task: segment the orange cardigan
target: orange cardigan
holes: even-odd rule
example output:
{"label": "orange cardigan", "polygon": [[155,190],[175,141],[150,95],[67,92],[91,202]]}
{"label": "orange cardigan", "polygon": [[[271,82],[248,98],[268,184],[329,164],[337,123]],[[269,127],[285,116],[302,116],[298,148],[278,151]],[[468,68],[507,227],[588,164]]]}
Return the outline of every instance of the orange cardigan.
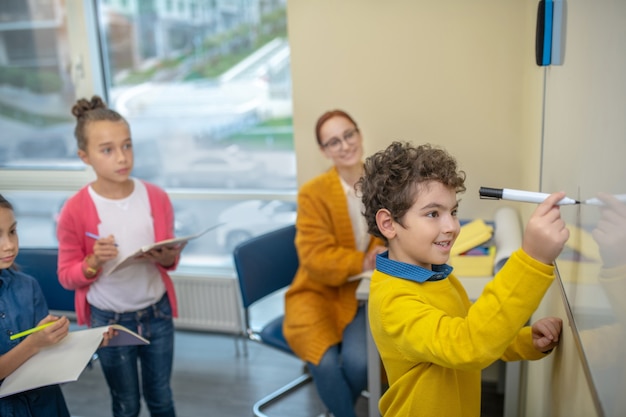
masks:
{"label": "orange cardigan", "polygon": [[[346,282],[350,276],[361,273],[365,253],[357,250],[346,198],[337,170],[333,168],[311,180],[302,186],[298,196],[298,205],[296,243],[300,265],[293,282],[285,295],[285,316],[283,331],[288,343],[297,356],[306,361],[317,365],[325,352],[329,347],[340,342],[345,328],[354,318],[358,305],[355,292],[359,282]],[[371,237],[369,247],[384,244],[381,240]]]}

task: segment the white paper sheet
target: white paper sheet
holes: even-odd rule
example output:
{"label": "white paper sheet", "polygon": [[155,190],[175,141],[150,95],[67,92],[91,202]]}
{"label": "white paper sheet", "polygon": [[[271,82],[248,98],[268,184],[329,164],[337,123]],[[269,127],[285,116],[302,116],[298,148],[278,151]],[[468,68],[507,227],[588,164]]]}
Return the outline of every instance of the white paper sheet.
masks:
{"label": "white paper sheet", "polygon": [[170,246],[179,245],[200,237],[208,232],[226,223],[221,223],[205,229],[198,233],[186,236],[169,239],[144,246],[138,249],[133,253],[117,263],[107,268],[106,274],[110,274],[118,270],[135,263],[145,261],[144,254],[153,249],[157,249],[166,246]]}
{"label": "white paper sheet", "polygon": [[103,340],[103,335],[109,327],[114,327],[118,329],[118,336],[110,341],[110,346],[148,344],[147,340],[132,332],[120,326],[105,326],[70,332],[65,338],[55,345],[45,348],[29,359],[5,379],[0,388],[0,398],[28,390],[49,385],[76,381]]}
{"label": "white paper sheet", "polygon": [[512,253],[521,247],[522,239],[522,230],[520,224],[520,219],[518,213],[514,208],[508,207],[502,207],[495,212],[494,217],[495,228],[494,235],[494,240],[497,248],[494,261],[495,267],[493,271],[498,272]]}

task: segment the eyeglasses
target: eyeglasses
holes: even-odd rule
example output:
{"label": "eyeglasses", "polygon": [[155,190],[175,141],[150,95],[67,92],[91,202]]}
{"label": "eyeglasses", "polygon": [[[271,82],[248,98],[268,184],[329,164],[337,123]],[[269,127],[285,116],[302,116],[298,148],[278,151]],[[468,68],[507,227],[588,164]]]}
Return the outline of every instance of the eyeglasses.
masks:
{"label": "eyeglasses", "polygon": [[338,152],[342,146],[342,142],[344,142],[348,145],[353,145],[356,141],[357,137],[357,133],[359,132],[358,128],[354,128],[344,132],[343,137],[333,137],[325,143],[321,145],[323,148],[328,150],[332,152]]}

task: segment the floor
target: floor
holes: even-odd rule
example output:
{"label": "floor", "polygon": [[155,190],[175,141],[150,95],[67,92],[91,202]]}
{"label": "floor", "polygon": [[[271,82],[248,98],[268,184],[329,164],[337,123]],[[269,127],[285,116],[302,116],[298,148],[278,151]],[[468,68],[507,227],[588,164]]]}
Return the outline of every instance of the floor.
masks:
{"label": "floor", "polygon": [[[253,342],[248,342],[248,357],[244,356],[240,345],[240,355],[236,354],[234,338],[229,336],[177,331],[175,338],[175,360],[172,384],[178,417],[224,416],[243,417],[252,416],[252,406],[254,402],[297,376],[302,370],[302,365],[299,361],[284,354]],[[99,364],[95,363],[93,367],[85,369],[78,381],[64,385],[63,389],[71,414],[77,417],[111,417],[108,391]],[[323,413],[324,409],[311,383],[299,391],[280,400],[266,409],[267,416],[284,417],[313,417]],[[482,416],[490,417],[502,416],[502,395],[495,393],[495,383],[486,383],[483,388],[484,394]],[[356,405],[358,417],[366,417],[368,413],[367,399],[361,398]],[[140,417],[150,416],[144,407]]]}
{"label": "floor", "polygon": [[[253,403],[300,374],[303,368],[299,361],[282,353],[252,342],[248,342],[248,356],[244,357],[241,345],[239,357],[236,353],[233,336],[214,335],[181,331],[177,331],[175,338],[175,359],[172,386],[174,393],[178,417],[223,416],[251,416]],[[63,390],[72,416],[91,417],[100,417],[111,416],[108,390],[98,363],[85,370],[78,381],[64,385]],[[325,410],[317,398],[313,388],[310,384],[292,395],[265,409],[270,416],[310,417],[319,415]],[[367,415],[367,403],[363,401],[360,417]],[[140,417],[150,416],[144,406]]]}
{"label": "floor", "polygon": [[[177,330],[175,336],[175,354],[172,384],[178,417],[202,417],[206,416],[233,417],[253,417],[252,408],[256,401],[300,375],[303,370],[303,364],[291,356],[251,341],[246,342],[231,335],[212,334]],[[111,417],[109,392],[97,360],[93,366],[85,369],[78,381],[66,384],[62,387],[72,417]],[[308,384],[298,391],[267,407],[265,411],[269,417],[317,417],[325,411],[313,384]],[[496,383],[490,381],[483,384],[483,417],[501,417],[503,410],[503,395],[497,392]],[[276,301],[270,300],[265,304],[260,304],[253,313],[252,322],[254,328],[269,315],[273,316],[281,306],[282,295],[277,294]],[[357,417],[368,417],[368,401],[363,396],[356,404]],[[150,417],[144,405],[140,417]],[[244,343],[246,343],[248,354],[244,355]]]}

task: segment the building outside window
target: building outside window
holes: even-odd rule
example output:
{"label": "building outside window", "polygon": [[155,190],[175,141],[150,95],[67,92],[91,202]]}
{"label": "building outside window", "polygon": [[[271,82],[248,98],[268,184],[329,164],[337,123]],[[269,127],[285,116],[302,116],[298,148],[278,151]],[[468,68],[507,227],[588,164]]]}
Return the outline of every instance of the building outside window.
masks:
{"label": "building outside window", "polygon": [[22,246],[56,246],[55,218],[65,199],[89,180],[90,171],[77,157],[70,110],[77,97],[75,81],[81,68],[76,56],[96,56],[95,68],[104,84],[92,87],[129,121],[135,150],[134,176],[160,185],[168,191],[176,208],[176,235],[191,234],[222,221],[228,224],[187,245],[180,268],[232,268],[231,249],[241,240],[294,221],[296,179],[291,117],[291,84],[285,1],[239,0],[177,1],[175,9],[170,1],[95,2],[87,25],[101,42],[89,42],[89,55],[72,50],[67,28],[78,23],[69,20],[64,0],[0,2],[0,127],[5,134],[0,139],[0,191],[15,203]]}

